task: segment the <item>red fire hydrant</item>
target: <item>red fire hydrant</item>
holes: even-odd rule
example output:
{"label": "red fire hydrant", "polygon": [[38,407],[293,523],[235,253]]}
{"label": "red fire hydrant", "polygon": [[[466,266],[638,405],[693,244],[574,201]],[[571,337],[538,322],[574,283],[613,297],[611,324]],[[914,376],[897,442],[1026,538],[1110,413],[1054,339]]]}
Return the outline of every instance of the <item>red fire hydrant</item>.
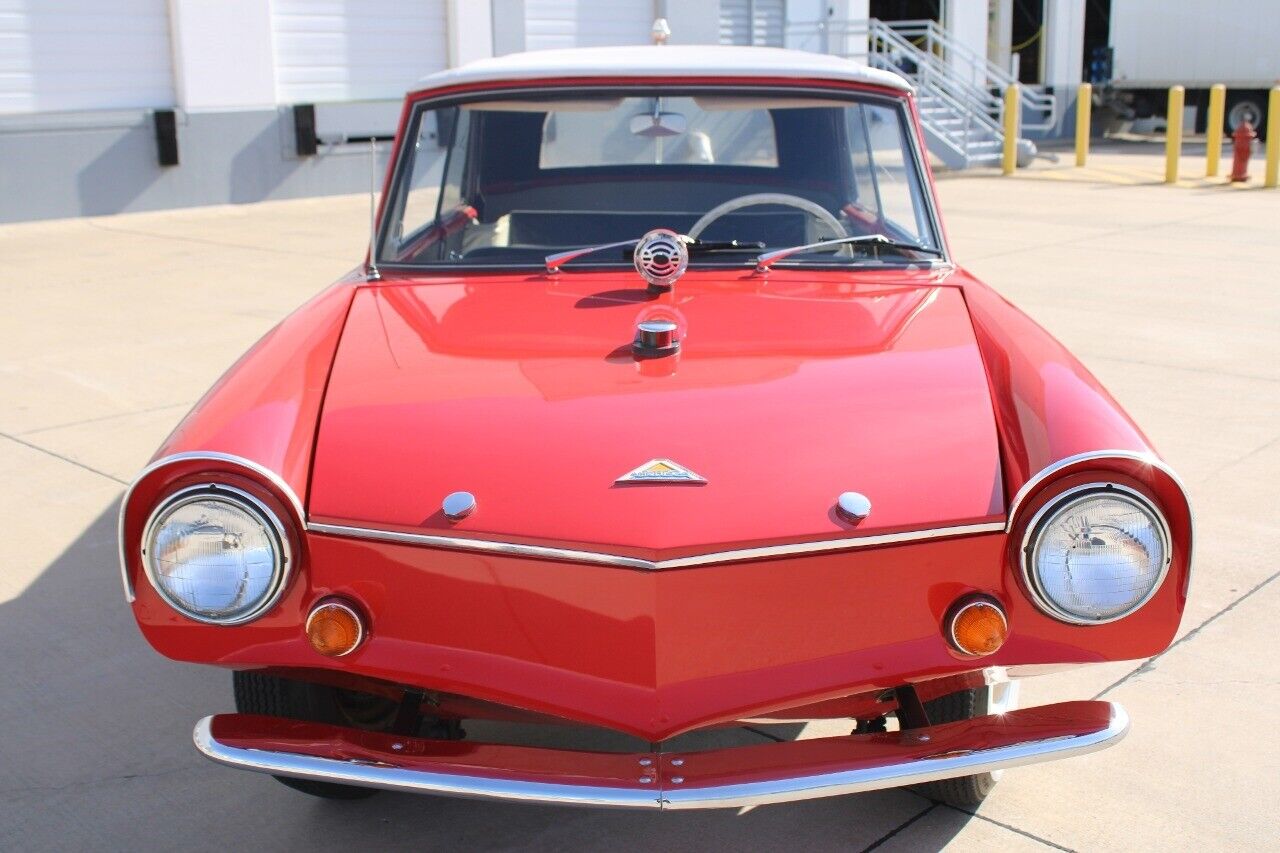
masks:
{"label": "red fire hydrant", "polygon": [[1258,137],[1251,123],[1246,120],[1240,123],[1232,134],[1233,144],[1233,166],[1230,178],[1230,182],[1242,182],[1248,180],[1248,164],[1252,151],[1253,140]]}

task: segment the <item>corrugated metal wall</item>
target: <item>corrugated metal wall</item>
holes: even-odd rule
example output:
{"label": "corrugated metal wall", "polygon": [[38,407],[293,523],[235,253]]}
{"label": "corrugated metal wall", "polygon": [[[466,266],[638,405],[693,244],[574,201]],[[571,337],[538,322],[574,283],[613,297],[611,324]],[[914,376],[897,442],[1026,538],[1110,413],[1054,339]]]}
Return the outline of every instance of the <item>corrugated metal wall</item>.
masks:
{"label": "corrugated metal wall", "polygon": [[525,0],[526,30],[524,49],[530,50],[648,43],[654,18],[654,3],[649,0],[531,0]]}
{"label": "corrugated metal wall", "polygon": [[167,0],[65,0],[56,4],[34,0],[0,0],[0,114],[158,107],[173,106],[174,94]]}
{"label": "corrugated metal wall", "polygon": [[285,103],[336,101],[399,97],[425,75],[444,68],[447,63],[447,28],[444,0],[358,0],[271,0],[278,101]]}
{"label": "corrugated metal wall", "polygon": [[768,46],[783,47],[786,21],[786,0],[720,0],[720,40],[722,44]]}

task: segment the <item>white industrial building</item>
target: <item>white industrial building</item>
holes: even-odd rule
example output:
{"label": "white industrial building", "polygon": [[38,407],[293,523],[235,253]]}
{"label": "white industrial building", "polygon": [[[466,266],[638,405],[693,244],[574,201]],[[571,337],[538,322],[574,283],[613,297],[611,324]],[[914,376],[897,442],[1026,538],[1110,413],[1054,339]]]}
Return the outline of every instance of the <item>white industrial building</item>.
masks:
{"label": "white industrial building", "polygon": [[1066,131],[1075,87],[1082,79],[1087,7],[1094,0],[473,0],[0,0],[0,222],[355,191],[368,185],[368,145],[351,141],[392,135],[402,94],[425,74],[484,56],[544,48],[645,43],[657,16],[670,21],[672,42],[783,45],[909,68],[930,64],[947,73],[938,92],[920,91],[934,153],[958,166],[985,160],[993,139],[987,126],[1004,85],[1017,77],[1029,83],[1023,114],[1029,136]]}

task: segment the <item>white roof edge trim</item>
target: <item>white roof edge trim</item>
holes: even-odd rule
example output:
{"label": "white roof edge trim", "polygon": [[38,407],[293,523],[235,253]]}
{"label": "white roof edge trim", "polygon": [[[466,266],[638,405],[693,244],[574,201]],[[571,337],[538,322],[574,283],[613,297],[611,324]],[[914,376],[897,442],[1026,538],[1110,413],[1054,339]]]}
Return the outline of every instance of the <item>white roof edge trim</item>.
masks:
{"label": "white roof edge trim", "polygon": [[908,92],[914,87],[902,76],[848,59],[806,51],[779,48],[712,45],[657,46],[640,45],[533,51],[483,59],[427,76],[411,91],[417,92],[466,84],[492,82],[517,83],[521,81],[557,77],[645,77],[649,76],[814,79],[866,84]]}

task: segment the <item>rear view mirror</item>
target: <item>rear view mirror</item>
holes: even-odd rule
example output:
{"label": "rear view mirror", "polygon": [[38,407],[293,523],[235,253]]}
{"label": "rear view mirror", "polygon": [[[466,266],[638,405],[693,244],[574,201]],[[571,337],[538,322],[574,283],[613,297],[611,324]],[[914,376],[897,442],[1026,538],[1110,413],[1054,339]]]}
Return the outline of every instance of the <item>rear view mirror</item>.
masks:
{"label": "rear view mirror", "polygon": [[675,112],[655,112],[633,116],[630,122],[630,130],[633,135],[649,138],[658,138],[675,136],[683,134],[687,127],[687,121],[683,114]]}

